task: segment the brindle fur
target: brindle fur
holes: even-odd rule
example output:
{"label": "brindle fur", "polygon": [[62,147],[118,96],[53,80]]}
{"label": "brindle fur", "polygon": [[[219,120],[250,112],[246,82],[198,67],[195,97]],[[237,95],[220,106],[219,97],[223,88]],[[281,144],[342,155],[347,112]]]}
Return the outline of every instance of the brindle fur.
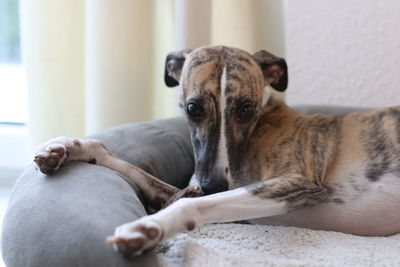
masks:
{"label": "brindle fur", "polygon": [[[340,186],[329,180],[331,170],[339,167],[339,161],[350,160],[355,164],[359,163],[366,166],[365,171],[365,177],[373,182],[379,180],[384,174],[393,173],[400,176],[400,107],[362,113],[336,116],[328,115],[320,115],[304,116],[295,112],[277,99],[271,98],[275,105],[266,108],[266,112],[261,116],[250,141],[246,153],[246,161],[239,177],[247,177],[239,180],[242,185],[273,177],[283,177],[293,174],[299,174],[307,179],[311,188],[321,185],[321,201],[333,201],[339,203],[344,202],[335,196],[335,191],[340,190]],[[298,183],[284,185],[287,190],[287,197],[290,197],[292,190],[303,188]],[[349,180],[354,189],[359,192],[364,192],[366,189],[357,184],[349,174]],[[263,194],[268,197],[274,197],[269,193]],[[314,190],[311,195],[315,200]],[[312,204],[319,204],[314,200]],[[351,140],[351,145],[347,142],[346,141]]]}

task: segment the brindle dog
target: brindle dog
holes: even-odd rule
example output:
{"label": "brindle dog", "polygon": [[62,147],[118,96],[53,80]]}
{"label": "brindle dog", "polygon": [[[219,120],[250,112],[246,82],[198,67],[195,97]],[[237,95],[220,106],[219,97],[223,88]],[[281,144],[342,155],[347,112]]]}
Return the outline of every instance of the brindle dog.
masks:
{"label": "brindle dog", "polygon": [[[195,172],[189,187],[181,191],[161,181],[115,156],[96,140],[74,139],[63,137],[54,139],[39,147],[35,158],[38,168],[45,173],[55,172],[66,161],[79,160],[97,163],[120,172],[137,184],[144,197],[148,209],[156,210],[177,199],[174,203],[156,213],[118,227],[113,236],[106,240],[125,255],[138,255],[177,233],[189,230],[202,223],[250,220],[260,223],[279,225],[288,225],[371,236],[384,236],[400,232],[400,107],[389,108],[368,112],[337,116],[325,115],[302,116],[294,111],[272,93],[271,87],[284,92],[288,83],[286,62],[264,51],[251,55],[239,49],[217,46],[171,53],[167,58],[165,81],[168,86],[182,85],[181,106],[186,115],[190,129],[195,159]],[[194,198],[184,197],[201,195],[203,191],[206,196]]]}

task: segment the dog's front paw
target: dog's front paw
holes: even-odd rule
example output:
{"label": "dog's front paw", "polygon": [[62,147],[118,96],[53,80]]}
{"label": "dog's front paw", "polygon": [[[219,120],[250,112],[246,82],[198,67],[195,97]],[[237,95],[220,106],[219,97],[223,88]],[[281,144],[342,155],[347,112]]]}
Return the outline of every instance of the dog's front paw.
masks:
{"label": "dog's front paw", "polygon": [[114,249],[119,252],[126,256],[132,257],[140,255],[144,252],[155,248],[161,240],[163,236],[163,233],[159,223],[150,216],[146,216],[134,222],[128,223],[116,228],[114,236],[108,237],[106,240],[107,243],[112,244]]}
{"label": "dog's front paw", "polygon": [[67,150],[64,144],[60,143],[52,143],[47,146],[43,146],[37,150],[34,157],[34,161],[37,167],[42,173],[46,174],[50,174],[54,172],[68,159],[68,155]]}

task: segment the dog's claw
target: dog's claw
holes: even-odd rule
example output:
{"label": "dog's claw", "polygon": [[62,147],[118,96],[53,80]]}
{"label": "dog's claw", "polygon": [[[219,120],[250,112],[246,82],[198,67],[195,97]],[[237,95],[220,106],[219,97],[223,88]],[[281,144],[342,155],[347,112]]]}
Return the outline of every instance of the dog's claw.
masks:
{"label": "dog's claw", "polygon": [[137,255],[137,252],[141,250],[143,247],[145,243],[145,238],[140,236],[138,236],[138,237],[127,240],[124,239],[120,237],[115,238],[111,241],[107,241],[107,243],[112,244],[114,249],[126,256],[133,256]]}

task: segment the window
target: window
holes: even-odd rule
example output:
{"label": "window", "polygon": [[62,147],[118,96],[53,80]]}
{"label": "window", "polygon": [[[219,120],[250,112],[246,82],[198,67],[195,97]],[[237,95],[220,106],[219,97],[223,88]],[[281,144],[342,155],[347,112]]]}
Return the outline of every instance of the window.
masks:
{"label": "window", "polygon": [[28,163],[28,135],[26,127],[28,113],[27,108],[27,94],[24,69],[21,62],[19,15],[19,0],[0,0],[0,185],[2,189],[4,185],[12,184],[16,178]]}
{"label": "window", "polygon": [[26,80],[23,66],[21,64],[20,38],[18,8],[19,1],[13,0],[0,0],[0,124],[23,124],[27,122],[27,99]]}

